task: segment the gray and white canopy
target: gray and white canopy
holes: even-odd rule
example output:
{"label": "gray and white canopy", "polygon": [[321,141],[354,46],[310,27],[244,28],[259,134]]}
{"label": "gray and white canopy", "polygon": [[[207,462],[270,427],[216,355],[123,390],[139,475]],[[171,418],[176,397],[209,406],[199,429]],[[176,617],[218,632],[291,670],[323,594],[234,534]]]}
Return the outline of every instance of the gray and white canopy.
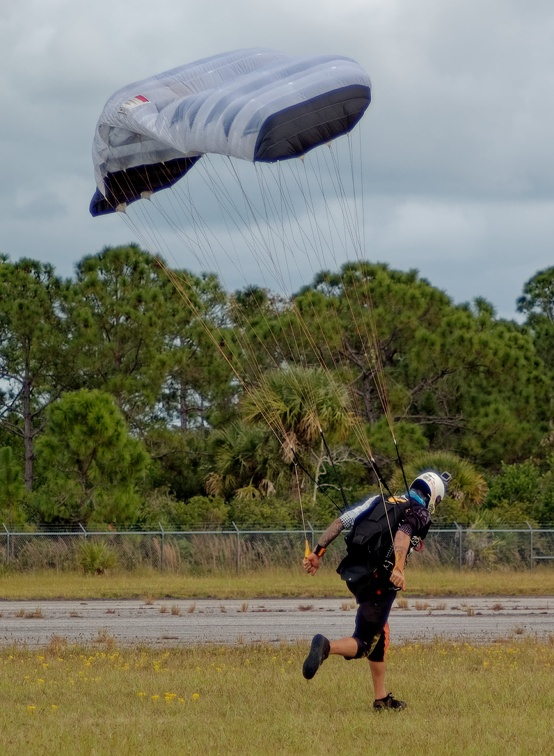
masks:
{"label": "gray and white canopy", "polygon": [[246,49],[223,54],[185,65],[124,87],[109,98],[98,121],[93,144],[93,159],[97,189],[89,208],[93,216],[109,213],[176,183],[204,153],[217,153],[251,161],[272,162],[301,156],[312,149],[350,131],[362,117],[371,100],[370,80],[366,72],[352,59],[330,56],[292,56],[266,49]]}

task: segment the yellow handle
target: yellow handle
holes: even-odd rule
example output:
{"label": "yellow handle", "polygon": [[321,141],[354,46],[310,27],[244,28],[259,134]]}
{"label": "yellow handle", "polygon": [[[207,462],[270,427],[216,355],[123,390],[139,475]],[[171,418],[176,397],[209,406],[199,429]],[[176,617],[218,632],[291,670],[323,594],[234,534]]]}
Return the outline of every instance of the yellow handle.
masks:
{"label": "yellow handle", "polygon": [[310,555],[311,551],[312,551],[307,538],[305,540],[305,558],[306,558]]}

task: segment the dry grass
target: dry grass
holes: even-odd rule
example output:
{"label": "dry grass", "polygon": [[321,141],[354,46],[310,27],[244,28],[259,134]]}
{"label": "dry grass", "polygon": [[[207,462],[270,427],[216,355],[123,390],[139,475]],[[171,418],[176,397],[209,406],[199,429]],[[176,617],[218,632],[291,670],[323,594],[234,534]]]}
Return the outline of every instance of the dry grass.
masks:
{"label": "dry grass", "polygon": [[3,756],[45,754],[141,755],[200,754],[259,756],[267,751],[268,742],[276,753],[295,756],[309,748],[310,733],[317,733],[317,751],[342,756],[406,754],[407,744],[411,753],[491,755],[551,753],[551,715],[554,705],[554,641],[539,643],[528,639],[483,646],[462,643],[408,644],[390,649],[389,684],[395,695],[408,701],[410,707],[404,712],[373,713],[367,663],[363,660],[346,663],[335,656],[326,662],[313,682],[303,680],[300,670],[308,645],[279,646],[201,647],[168,651],[147,648],[119,649],[106,637],[92,647],[68,647],[61,638],[53,638],[49,648],[40,652],[14,648],[0,651],[0,722]]}
{"label": "dry grass", "polygon": [[[82,600],[108,598],[138,598],[150,604],[155,600],[172,599],[190,599],[210,597],[217,599],[247,599],[277,597],[308,599],[330,596],[352,598],[346,586],[329,566],[324,566],[315,577],[307,576],[298,565],[290,569],[279,568],[265,569],[239,575],[223,573],[201,576],[191,576],[148,570],[140,570],[102,575],[85,575],[75,572],[57,572],[53,570],[28,573],[8,573],[2,577],[2,598],[7,599],[18,599],[30,601],[58,598]],[[546,566],[529,571],[502,571],[484,572],[452,569],[422,570],[411,564],[407,571],[407,590],[402,598],[413,598],[489,596],[497,597],[520,595],[554,595],[554,568]]]}
{"label": "dry grass", "polygon": [[340,609],[343,611],[350,611],[356,608],[356,604],[353,600],[349,602],[345,602],[341,603]]}
{"label": "dry grass", "polygon": [[430,605],[427,601],[416,601],[415,604],[415,609],[419,611],[423,611],[429,609]]}
{"label": "dry grass", "polygon": [[40,619],[45,618],[41,608],[37,607],[35,610],[28,611],[23,608],[17,611],[16,615],[18,618],[33,619]]}

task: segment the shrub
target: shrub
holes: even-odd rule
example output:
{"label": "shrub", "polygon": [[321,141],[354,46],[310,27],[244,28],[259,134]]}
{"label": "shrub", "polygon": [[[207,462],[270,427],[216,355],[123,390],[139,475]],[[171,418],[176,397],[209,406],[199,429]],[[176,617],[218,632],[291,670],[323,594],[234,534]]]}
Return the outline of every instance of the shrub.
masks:
{"label": "shrub", "polygon": [[79,564],[86,574],[103,574],[108,569],[115,567],[117,564],[117,558],[114,552],[104,543],[87,540],[80,545],[78,559]]}

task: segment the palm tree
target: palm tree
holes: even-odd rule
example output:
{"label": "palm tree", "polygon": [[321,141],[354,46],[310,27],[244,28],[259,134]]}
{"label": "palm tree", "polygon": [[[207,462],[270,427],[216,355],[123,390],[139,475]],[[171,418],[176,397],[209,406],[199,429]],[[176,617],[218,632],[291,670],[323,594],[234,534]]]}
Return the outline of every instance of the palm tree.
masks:
{"label": "palm tree", "polygon": [[[452,477],[448,485],[447,500],[437,511],[437,516],[433,519],[456,519],[453,515],[457,512],[463,515],[463,519],[467,519],[468,513],[476,510],[483,504],[488,488],[485,479],[469,461],[465,460],[450,452],[428,452],[414,456],[405,466],[406,479],[408,484],[423,470],[430,469],[440,472],[448,471]],[[397,471],[390,482],[395,491],[401,491],[405,486],[401,472]]]}
{"label": "palm tree", "polygon": [[258,385],[247,393],[242,403],[241,413],[247,423],[266,423],[280,440],[282,457],[286,463],[302,460],[302,467],[309,465],[313,472],[314,489],[313,494],[315,499],[319,479],[329,461],[328,446],[344,443],[358,423],[358,419],[350,408],[350,398],[347,387],[333,378],[329,372],[321,368],[308,368],[297,366],[291,366],[283,369],[270,371],[262,376]]}
{"label": "palm tree", "polygon": [[206,489],[209,495],[219,496],[234,495],[240,498],[258,498],[269,495],[275,492],[282,470],[282,466],[276,441],[272,436],[269,428],[258,425],[247,425],[239,421],[213,432],[210,444],[211,452],[210,471],[206,479]]}

